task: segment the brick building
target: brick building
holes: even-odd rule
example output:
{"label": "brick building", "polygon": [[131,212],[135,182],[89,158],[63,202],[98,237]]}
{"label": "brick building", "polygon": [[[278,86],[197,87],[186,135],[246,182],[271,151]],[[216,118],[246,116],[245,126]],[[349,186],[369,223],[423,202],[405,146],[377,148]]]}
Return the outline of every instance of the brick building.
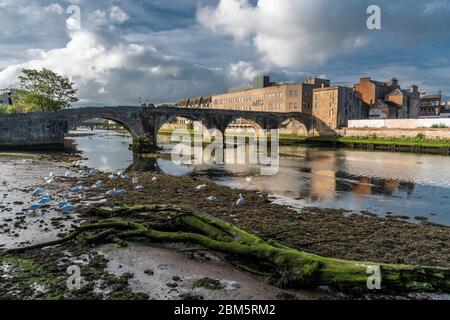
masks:
{"label": "brick building", "polygon": [[313,90],[322,86],[330,86],[330,80],[314,78],[309,78],[303,83],[273,83],[268,76],[254,78],[253,87],[233,89],[226,93],[216,95],[212,97],[212,108],[217,109],[269,112],[299,112],[311,114],[313,95]]}
{"label": "brick building", "polygon": [[[302,83],[272,83],[269,76],[262,76],[254,79],[252,86],[244,88],[230,89],[227,93],[215,95],[211,97],[205,98],[183,99],[179,101],[178,106],[185,108],[207,108],[245,111],[266,112],[289,113],[295,112],[304,113],[316,116],[323,121],[333,129],[346,125],[349,119],[361,119],[367,116],[362,108],[361,98],[353,94],[352,88],[340,87],[330,87],[330,80],[322,79],[312,77],[307,79]],[[317,96],[321,98],[318,103],[314,100],[317,89]],[[237,121],[241,124],[245,125],[245,121]],[[202,103],[203,99],[206,99],[207,103]]]}
{"label": "brick building", "polygon": [[335,86],[331,87],[327,87],[319,88],[314,90],[314,100],[312,114],[323,121],[330,129],[336,129],[347,126],[349,120],[363,119],[367,117],[367,112],[364,110],[362,100],[359,96],[355,94],[352,88],[340,86]]}
{"label": "brick building", "polygon": [[441,92],[440,92],[436,94],[427,94],[423,91],[420,95],[420,116],[423,117],[432,116],[436,116],[440,115],[441,111],[441,106],[442,96]]}
{"label": "brick building", "polygon": [[365,78],[361,78],[359,83],[354,86],[354,91],[362,100],[364,104],[369,110],[369,118],[418,118],[420,115],[420,95],[417,86],[413,85],[410,90],[403,90],[398,83],[398,79],[394,78],[387,82],[381,82],[373,80],[369,77]]}

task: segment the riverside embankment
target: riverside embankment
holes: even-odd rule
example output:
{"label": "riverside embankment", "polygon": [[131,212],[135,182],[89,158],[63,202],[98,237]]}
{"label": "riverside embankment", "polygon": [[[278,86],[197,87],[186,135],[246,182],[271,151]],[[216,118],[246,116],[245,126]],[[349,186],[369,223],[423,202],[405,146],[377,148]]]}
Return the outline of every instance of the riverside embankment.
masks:
{"label": "riverside embankment", "polygon": [[[285,146],[306,145],[322,147],[357,149],[372,151],[407,152],[410,153],[429,154],[450,155],[450,139],[445,135],[439,134],[444,130],[450,133],[449,129],[373,129],[361,128],[359,129],[345,129],[338,131],[342,136],[314,136],[310,137],[286,134],[279,134],[279,144]],[[159,132],[161,136],[169,136],[175,131],[171,130],[163,130]],[[233,133],[232,135],[238,137],[248,136],[247,134],[239,133]],[[185,131],[192,134],[194,131]]]}
{"label": "riverside embankment", "polygon": [[[176,177],[156,172],[128,172],[129,179],[110,179],[109,173],[97,173],[85,178],[69,178],[57,175],[55,183],[48,187],[40,181],[40,175],[59,166],[61,171],[70,170],[77,174],[80,169],[66,162],[75,159],[40,156],[34,159],[32,165],[24,162],[22,157],[1,159],[15,181],[27,181],[25,185],[10,184],[5,194],[12,195],[3,205],[1,234],[5,236],[7,246],[24,246],[64,234],[72,228],[90,219],[85,214],[90,206],[114,207],[118,202],[128,204],[181,204],[195,207],[266,239],[274,239],[291,247],[329,257],[379,262],[403,263],[450,267],[450,238],[449,227],[423,221],[418,224],[412,224],[394,215],[384,218],[368,212],[355,213],[349,210],[309,208],[299,211],[272,202],[264,192],[233,189],[221,186],[205,178],[184,176]],[[1,277],[8,280],[3,282],[0,291],[4,297],[13,296],[17,289],[25,290],[17,298],[121,298],[187,298],[191,297],[218,298],[297,298],[304,299],[345,297],[329,291],[284,291],[267,285],[263,278],[253,277],[242,271],[238,272],[220,256],[183,250],[193,247],[132,246],[125,248],[104,247],[99,250],[78,243],[22,255],[2,261]],[[20,210],[29,200],[29,190],[40,185],[47,189],[54,198],[66,197],[77,206],[77,211],[68,215],[59,215],[49,206],[35,213],[25,213]],[[87,282],[83,290],[78,292],[65,291],[66,269],[72,264],[80,265]],[[205,277],[214,278],[224,285],[222,290],[214,291],[195,287],[195,282]],[[114,188],[128,190],[125,194],[110,199],[105,192]],[[240,193],[246,198],[246,206],[234,206]],[[77,185],[82,186],[85,191],[72,195],[68,190]],[[137,178],[144,191],[133,190],[132,178]],[[38,230],[31,239],[21,239],[21,234],[30,234],[29,228]],[[89,188],[98,180],[105,182],[99,190],[93,190]],[[15,193],[23,193],[22,204],[13,201]],[[179,250],[179,254],[167,254],[168,250]],[[217,201],[208,201],[209,196],[217,196]],[[206,184],[206,189],[198,190],[196,186]],[[413,295],[413,298],[430,297]]]}

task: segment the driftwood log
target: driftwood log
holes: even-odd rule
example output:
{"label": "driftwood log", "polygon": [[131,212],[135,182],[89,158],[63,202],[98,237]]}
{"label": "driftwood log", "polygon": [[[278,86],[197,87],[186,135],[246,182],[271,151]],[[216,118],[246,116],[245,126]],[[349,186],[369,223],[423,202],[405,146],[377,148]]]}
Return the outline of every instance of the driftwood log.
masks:
{"label": "driftwood log", "polygon": [[260,274],[268,275],[275,285],[286,288],[301,288],[323,286],[329,286],[337,289],[355,292],[368,292],[368,280],[371,274],[367,271],[374,267],[381,273],[381,292],[450,292],[450,269],[435,267],[384,264],[328,258],[290,248],[272,240],[264,241],[259,237],[244,231],[232,225],[190,207],[153,205],[138,205],[129,207],[123,205],[115,209],[91,208],[87,213],[100,220],[98,222],[79,226],[72,233],[61,239],[24,248],[4,250],[1,255],[8,255],[29,250],[60,245],[80,238],[91,243],[110,242],[126,245],[127,241],[169,242],[188,243],[232,257],[248,270]]}

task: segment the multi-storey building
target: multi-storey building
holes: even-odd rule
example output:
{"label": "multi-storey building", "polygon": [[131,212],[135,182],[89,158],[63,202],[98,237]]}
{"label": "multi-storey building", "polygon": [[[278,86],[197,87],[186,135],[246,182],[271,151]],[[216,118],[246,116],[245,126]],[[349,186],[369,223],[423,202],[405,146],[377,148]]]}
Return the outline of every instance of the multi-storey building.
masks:
{"label": "multi-storey building", "polygon": [[13,103],[13,97],[15,93],[15,90],[13,89],[0,89],[0,104],[12,105]]}
{"label": "multi-storey building", "polygon": [[219,94],[212,97],[212,108],[217,109],[269,112],[299,112],[311,114],[313,95],[313,90],[322,86],[329,86],[329,80],[310,78],[303,83],[272,83],[268,76],[256,77],[252,87],[246,88],[232,89],[228,92],[223,94]]}
{"label": "multi-storey building", "polygon": [[369,118],[418,118],[420,114],[420,100],[418,88],[417,86],[413,85],[410,90],[402,90],[398,83],[398,79],[394,78],[387,82],[381,82],[372,80],[369,76],[368,78],[361,78],[359,83],[354,86],[355,93],[359,95],[367,108],[369,108]]}
{"label": "multi-storey building", "polygon": [[442,93],[440,92],[436,94],[428,94],[424,92],[423,91],[420,95],[420,116],[424,117],[431,116],[435,116],[440,115],[441,111],[441,109]]}
{"label": "multi-storey building", "polygon": [[[348,120],[367,118],[368,111],[363,107],[361,98],[353,92],[352,88],[340,86],[330,87],[330,80],[310,77],[302,83],[272,83],[269,76],[262,76],[254,79],[252,87],[230,89],[227,93],[215,95],[211,97],[204,97],[180,100],[178,106],[185,108],[207,108],[231,110],[286,113],[305,113],[315,116],[333,130],[347,125]],[[246,125],[245,121],[238,120],[238,125]]]}
{"label": "multi-storey building", "polygon": [[352,88],[341,86],[335,86],[331,87],[326,87],[314,89],[314,94],[312,115],[313,115],[322,121],[331,129],[337,129],[348,125],[348,120],[363,119],[367,117],[367,113],[363,107],[362,99],[357,95],[354,92]]}

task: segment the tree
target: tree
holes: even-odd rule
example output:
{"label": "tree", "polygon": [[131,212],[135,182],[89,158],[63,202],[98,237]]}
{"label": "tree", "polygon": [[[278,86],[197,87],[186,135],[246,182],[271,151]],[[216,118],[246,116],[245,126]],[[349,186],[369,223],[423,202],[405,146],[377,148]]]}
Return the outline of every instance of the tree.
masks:
{"label": "tree", "polygon": [[25,112],[36,111],[42,111],[53,112],[62,110],[70,107],[70,103],[78,101],[77,94],[78,90],[74,88],[74,83],[70,81],[70,79],[62,76],[48,69],[44,68],[42,70],[26,69],[22,69],[22,75],[19,77],[20,87],[15,97],[15,104],[18,110],[24,110]]}

